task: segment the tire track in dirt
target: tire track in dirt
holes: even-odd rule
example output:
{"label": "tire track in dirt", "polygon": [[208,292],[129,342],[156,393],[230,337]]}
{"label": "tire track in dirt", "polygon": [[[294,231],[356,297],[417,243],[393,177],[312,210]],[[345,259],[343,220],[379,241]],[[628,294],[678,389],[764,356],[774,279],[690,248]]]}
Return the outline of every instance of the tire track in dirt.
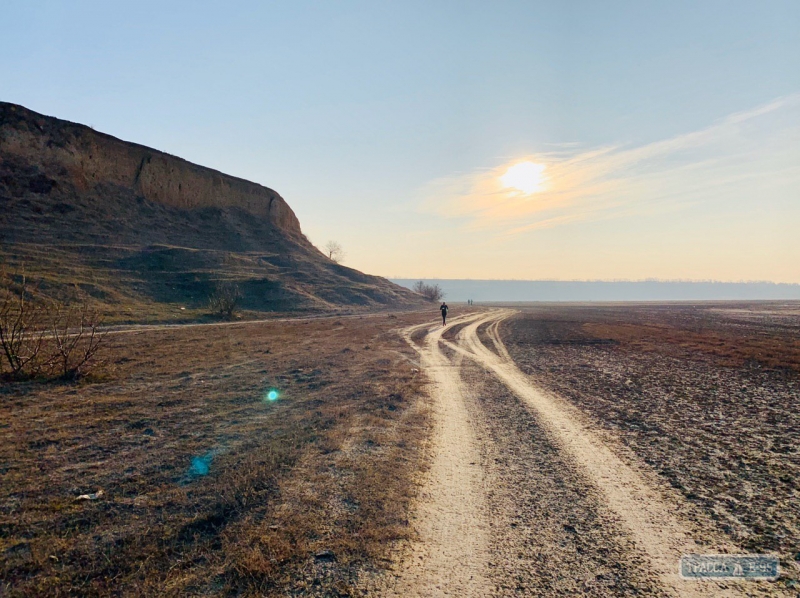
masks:
{"label": "tire track in dirt", "polygon": [[498,310],[473,321],[463,330],[458,343],[441,340],[447,347],[471,359],[492,373],[530,409],[564,454],[574,461],[600,493],[605,503],[619,518],[621,525],[634,541],[637,549],[645,554],[663,589],[676,596],[735,596],[752,595],[759,584],[744,585],[738,582],[719,582],[707,580],[700,583],[681,579],[678,573],[678,561],[683,554],[738,552],[736,548],[717,540],[712,546],[698,544],[691,536],[687,528],[674,513],[675,509],[649,484],[641,473],[623,461],[582,422],[583,418],[578,410],[557,397],[545,393],[534,386],[509,358],[493,323],[486,330],[501,355],[493,353],[482,344],[477,334],[478,327],[489,322],[499,322],[513,313],[509,310]]}
{"label": "tire track in dirt", "polygon": [[587,478],[550,438],[529,409],[493,375],[471,360],[459,356],[463,361],[461,372],[464,384],[470,392],[467,403],[478,433],[487,490],[487,497],[491,526],[489,575],[494,587],[493,598],[563,598],[575,596],[590,598],[612,598],[618,596],[644,596],[666,598],[656,578],[649,570],[647,559],[641,555]]}
{"label": "tire track in dirt", "polygon": [[[459,375],[459,365],[451,363],[438,347],[442,333],[450,327],[475,318],[481,314],[455,319],[446,327],[426,325],[409,328],[403,334],[408,343],[419,352],[421,366],[430,378],[434,429],[431,443],[432,461],[422,488],[422,499],[411,519],[420,539],[411,545],[404,557],[401,569],[391,588],[383,594],[389,596],[427,597],[434,596],[484,597],[491,593],[487,575],[489,535],[483,484],[483,476],[477,442],[464,400],[465,395]],[[412,341],[411,335],[420,328],[430,328],[421,348]]]}

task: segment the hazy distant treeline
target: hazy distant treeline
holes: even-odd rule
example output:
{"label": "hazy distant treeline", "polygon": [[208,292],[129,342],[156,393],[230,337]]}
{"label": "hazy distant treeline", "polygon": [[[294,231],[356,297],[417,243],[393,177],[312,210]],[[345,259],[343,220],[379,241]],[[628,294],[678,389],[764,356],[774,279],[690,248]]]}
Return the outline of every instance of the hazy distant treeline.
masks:
{"label": "hazy distant treeline", "polygon": [[[422,279],[427,284],[438,284],[444,292],[447,301],[464,301],[471,299],[478,301],[512,302],[525,301],[674,301],[709,300],[800,300],[800,284],[791,284],[760,282],[692,282],[670,281],[561,281],[473,280]],[[390,279],[396,283],[409,289],[421,279]]]}

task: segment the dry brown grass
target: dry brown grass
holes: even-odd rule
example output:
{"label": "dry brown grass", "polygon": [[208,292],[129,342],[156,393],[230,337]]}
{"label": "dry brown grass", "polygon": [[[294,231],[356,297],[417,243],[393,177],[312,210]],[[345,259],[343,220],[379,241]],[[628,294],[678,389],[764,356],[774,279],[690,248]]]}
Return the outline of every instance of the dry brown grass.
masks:
{"label": "dry brown grass", "polygon": [[750,302],[727,302],[644,304],[578,304],[574,305],[536,304],[522,306],[524,313],[536,313],[537,326],[535,336],[525,341],[549,345],[581,346],[596,345],[612,345],[619,350],[635,353],[654,353],[711,362],[717,365],[738,368],[743,366],[785,372],[792,375],[800,371],[800,301],[754,301]]}
{"label": "dry brown grass", "polygon": [[609,339],[632,351],[643,352],[663,352],[667,346],[698,356],[706,356],[715,358],[724,364],[735,367],[755,363],[770,369],[789,369],[800,372],[800,339],[793,339],[777,331],[752,333],[732,332],[722,332],[707,330],[700,332],[662,325],[607,323],[590,322],[583,325],[583,329],[596,339]]}
{"label": "dry brown grass", "polygon": [[[3,555],[0,592],[12,596],[355,595],[359,573],[380,568],[392,541],[408,537],[407,510],[416,489],[412,479],[424,461],[419,449],[428,431],[419,375],[403,356],[413,352],[393,330],[422,320],[423,315],[408,314],[192,328],[109,335],[104,350],[105,367],[92,384],[9,384],[0,393],[0,551]],[[210,467],[206,476],[191,471],[193,457]],[[99,500],[75,500],[78,495],[104,490]],[[282,395],[273,403],[263,397],[271,387]]]}
{"label": "dry brown grass", "polygon": [[592,418],[597,427],[624,443],[636,458],[681,494],[703,519],[697,519],[700,530],[710,521],[744,552],[778,554],[782,560],[782,584],[797,588],[800,551],[798,536],[797,481],[800,477],[800,456],[796,440],[800,435],[798,356],[800,304],[754,303],[743,305],[557,306],[530,307],[500,326],[507,348],[517,363],[541,385],[569,400]]}

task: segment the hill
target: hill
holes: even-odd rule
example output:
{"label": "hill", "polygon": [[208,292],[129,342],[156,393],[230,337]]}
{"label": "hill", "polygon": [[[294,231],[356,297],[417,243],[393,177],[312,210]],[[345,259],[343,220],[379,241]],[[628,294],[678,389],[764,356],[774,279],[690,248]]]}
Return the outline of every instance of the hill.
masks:
{"label": "hill", "polygon": [[51,296],[77,293],[89,299],[112,319],[134,321],[197,316],[205,312],[210,295],[219,284],[235,284],[242,293],[242,309],[256,311],[330,310],[350,306],[370,307],[418,305],[419,298],[396,284],[332,262],[307,240],[293,211],[275,190],[207,168],[147,147],[127,142],[82,125],[39,114],[18,105],[0,102],[0,259],[6,270],[18,272],[22,268],[41,283],[38,291]]}

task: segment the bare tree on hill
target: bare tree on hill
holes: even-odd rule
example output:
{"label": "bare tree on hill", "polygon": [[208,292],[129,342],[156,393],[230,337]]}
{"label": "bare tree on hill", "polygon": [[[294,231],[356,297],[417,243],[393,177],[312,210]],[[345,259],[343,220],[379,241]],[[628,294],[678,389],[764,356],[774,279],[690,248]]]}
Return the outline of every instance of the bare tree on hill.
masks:
{"label": "bare tree on hill", "polygon": [[338,242],[331,240],[325,246],[325,251],[327,255],[330,259],[336,263],[341,263],[345,257],[345,253],[342,247]]}

